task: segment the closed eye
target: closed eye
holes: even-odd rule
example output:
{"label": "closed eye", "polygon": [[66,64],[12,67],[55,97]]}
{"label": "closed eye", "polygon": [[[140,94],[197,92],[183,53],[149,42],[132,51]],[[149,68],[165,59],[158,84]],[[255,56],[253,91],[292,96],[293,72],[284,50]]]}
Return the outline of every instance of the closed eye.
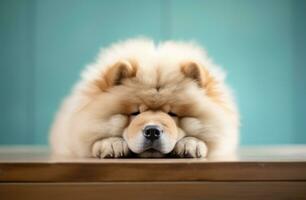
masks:
{"label": "closed eye", "polygon": [[141,113],[138,111],[137,111],[135,112],[130,113],[130,115],[135,116]]}
{"label": "closed eye", "polygon": [[173,117],[177,117],[177,114],[173,112],[168,112],[169,115]]}

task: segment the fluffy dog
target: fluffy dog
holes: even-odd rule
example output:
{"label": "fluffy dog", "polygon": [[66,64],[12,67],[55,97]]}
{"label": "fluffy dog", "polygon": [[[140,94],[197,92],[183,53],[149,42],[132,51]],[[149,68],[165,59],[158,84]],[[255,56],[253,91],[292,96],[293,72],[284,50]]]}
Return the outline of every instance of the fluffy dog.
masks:
{"label": "fluffy dog", "polygon": [[82,74],[82,78],[65,100],[58,113],[51,131],[51,145],[54,153],[68,156],[87,157],[110,158],[126,157],[133,153],[142,157],[161,157],[165,155],[175,155],[179,157],[200,158],[219,156],[233,153],[238,143],[239,121],[239,115],[236,105],[229,89],[224,81],[224,73],[215,65],[211,61],[203,50],[195,44],[189,43],[168,41],[156,45],[150,39],[134,39],[112,45],[109,49],[102,50],[95,63],[88,66]]}

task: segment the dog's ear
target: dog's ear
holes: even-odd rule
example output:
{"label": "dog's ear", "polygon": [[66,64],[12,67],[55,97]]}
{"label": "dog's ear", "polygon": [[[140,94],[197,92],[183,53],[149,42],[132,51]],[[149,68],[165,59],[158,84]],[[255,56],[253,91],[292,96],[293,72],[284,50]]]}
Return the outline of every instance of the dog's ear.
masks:
{"label": "dog's ear", "polygon": [[195,62],[191,61],[187,62],[186,62],[181,65],[181,71],[186,77],[191,79],[195,81],[200,87],[207,88],[216,83],[216,81],[207,69],[208,68],[206,68]]}
{"label": "dog's ear", "polygon": [[110,86],[120,85],[124,79],[129,78],[130,78],[136,75],[136,66],[130,62],[128,61],[123,60],[116,63],[108,69],[104,75],[104,78],[107,85]]}
{"label": "dog's ear", "polygon": [[200,85],[198,86],[203,86],[203,83],[205,79],[205,75],[204,70],[200,65],[194,62],[190,61],[191,62],[186,62],[181,65],[181,71],[186,77],[191,79],[195,81]]}
{"label": "dog's ear", "polygon": [[122,60],[117,62],[111,66],[102,74],[101,79],[98,80],[94,83],[103,91],[104,91],[111,87],[122,84],[122,81],[127,78],[130,78],[136,76],[137,66],[136,68],[136,63],[124,60]]}

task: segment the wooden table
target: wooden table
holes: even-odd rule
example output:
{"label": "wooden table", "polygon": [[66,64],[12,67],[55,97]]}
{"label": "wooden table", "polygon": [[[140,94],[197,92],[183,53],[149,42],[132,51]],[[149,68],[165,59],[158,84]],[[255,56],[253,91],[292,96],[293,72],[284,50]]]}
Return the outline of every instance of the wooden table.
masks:
{"label": "wooden table", "polygon": [[282,146],[278,147],[256,147],[240,148],[236,158],[222,158],[212,161],[197,159],[106,159],[102,160],[96,159],[73,159],[52,157],[47,148],[35,147],[0,147],[0,199],[23,199],[50,199],[54,200],[69,199],[77,200],[82,199],[86,200],[93,199],[139,199],[143,200],[158,199],[173,199],[177,200],[184,199],[257,199],[306,199],[306,146]]}

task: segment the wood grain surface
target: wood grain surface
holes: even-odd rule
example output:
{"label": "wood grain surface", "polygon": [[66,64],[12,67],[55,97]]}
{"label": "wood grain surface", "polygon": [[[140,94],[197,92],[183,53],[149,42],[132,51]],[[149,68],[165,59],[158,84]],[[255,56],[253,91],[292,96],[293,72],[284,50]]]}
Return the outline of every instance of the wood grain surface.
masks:
{"label": "wood grain surface", "polygon": [[133,163],[129,162],[115,163],[109,163],[105,162],[101,163],[18,163],[10,164],[4,163],[0,164],[0,182],[83,182],[81,181],[92,182],[137,181],[289,181],[306,181],[306,162],[301,163],[267,162],[255,162],[241,163],[229,162],[207,163],[203,162],[193,163],[155,163],[153,161],[145,163]]}
{"label": "wood grain surface", "polygon": [[[47,149],[31,147],[25,148],[0,148],[0,182],[106,182],[127,181],[131,182],[140,181],[306,181],[306,148],[298,147],[291,147],[284,151],[284,148],[269,148],[242,149],[237,155],[238,159],[232,160],[220,159],[216,161],[211,161],[200,159],[95,159],[91,158],[85,159],[81,159],[57,157],[52,156]],[[281,156],[279,152],[283,152],[290,159],[286,160]],[[257,159],[251,159],[252,155],[257,155]],[[262,159],[258,159],[258,155],[262,155]],[[283,158],[278,162],[277,157]],[[266,157],[274,157],[270,160]]]}
{"label": "wood grain surface", "polygon": [[34,147],[0,148],[0,199],[23,199],[48,199],[52,200],[71,199],[77,200],[88,199],[110,199],[114,200],[145,199],[173,199],[177,200],[190,199],[262,199],[306,199],[306,146],[287,146],[289,147],[247,148],[240,149],[235,157],[219,158],[214,160],[196,159],[100,159],[89,158],[84,159],[57,157],[52,156],[47,148]]}
{"label": "wood grain surface", "polygon": [[27,184],[23,183],[19,184],[0,184],[0,195],[1,199],[27,200],[28,199],[63,200],[71,199],[76,200],[99,200],[103,199],[110,200],[116,199],[123,200],[147,200],[166,199],[185,200],[194,199],[198,200],[205,199],[216,199],[221,200],[226,199],[261,200],[270,199],[281,200],[290,199],[294,200],[305,199],[306,195],[306,182],[181,182],[177,183],[169,182],[141,183],[143,182],[129,183],[130,182],[124,183],[80,183],[70,184],[72,183],[56,184],[45,183],[39,184]]}

